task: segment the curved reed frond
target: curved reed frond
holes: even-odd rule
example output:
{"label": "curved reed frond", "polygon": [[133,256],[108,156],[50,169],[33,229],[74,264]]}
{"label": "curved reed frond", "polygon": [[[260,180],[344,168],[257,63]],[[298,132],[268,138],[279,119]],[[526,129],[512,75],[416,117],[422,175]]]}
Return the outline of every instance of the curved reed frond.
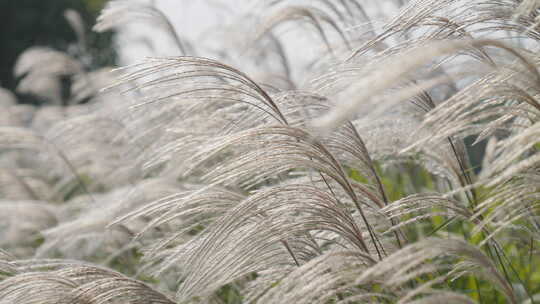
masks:
{"label": "curved reed frond", "polygon": [[156,291],[146,284],[137,280],[131,279],[111,270],[83,263],[73,263],[59,261],[53,262],[35,260],[31,262],[31,270],[25,270],[26,266],[19,266],[19,261],[9,262],[16,268],[20,269],[17,274],[0,282],[0,303],[87,303],[95,304],[108,303],[120,301],[124,303],[153,303],[170,304],[175,303],[164,295]]}
{"label": "curved reed frond", "polygon": [[64,12],[64,17],[69,24],[76,35],[80,50],[83,51],[86,47],[86,40],[85,25],[81,15],[76,11],[72,9],[66,9]]}
{"label": "curved reed frond", "polygon": [[181,55],[186,54],[185,46],[175,28],[164,13],[152,3],[146,3],[134,1],[118,0],[107,2],[107,7],[102,10],[101,14],[98,18],[93,30],[100,32],[106,31],[120,27],[126,24],[126,23],[144,20],[160,27],[173,38],[179,50]]}
{"label": "curved reed frond", "polygon": [[[535,79],[540,79],[538,73],[526,58],[512,48],[496,40],[476,40],[469,41],[466,40],[462,41],[455,41],[437,42],[427,46],[414,47],[403,53],[399,53],[385,59],[384,66],[378,65],[376,70],[372,70],[370,74],[362,78],[357,90],[356,98],[346,104],[342,104],[338,106],[317,122],[316,126],[324,130],[334,128],[353,116],[355,109],[384,90],[389,89],[414,70],[419,68],[438,56],[447,55],[466,49],[493,46],[509,52],[513,54],[526,64],[526,68],[530,71]],[[408,99],[442,82],[438,79],[427,81],[423,84],[398,91],[390,96],[390,100],[396,100],[392,104]]]}
{"label": "curved reed frond", "polygon": [[108,225],[117,217],[126,213],[130,210],[137,208],[147,202],[177,191],[177,184],[157,179],[148,179],[136,185],[117,189],[103,194],[96,194],[91,197],[84,195],[78,196],[66,203],[68,216],[59,224],[43,231],[44,242],[36,252],[37,257],[51,256],[60,253],[63,257],[98,261],[106,263],[111,263],[121,257],[127,260],[129,256],[137,255],[132,252],[140,246],[130,242],[135,232],[145,226],[147,221],[143,220],[122,225],[118,225],[108,229]]}
{"label": "curved reed frond", "polygon": [[[222,11],[223,22],[200,33],[196,50],[216,59],[189,56],[154,58],[116,70],[87,71],[70,56],[44,48],[34,48],[21,56],[15,72],[22,80],[19,88],[63,104],[44,107],[19,105],[12,95],[0,92],[0,222],[0,246],[13,255],[0,250],[0,303],[220,303],[533,303],[538,298],[540,222],[538,218],[540,74],[538,69],[539,15],[537,1],[499,0],[456,0],[378,1],[362,3],[356,0],[274,0],[249,7],[239,3]],[[191,52],[172,20],[154,1],[113,0],[103,10],[95,30],[118,30],[118,42],[137,30],[137,22],[149,25],[173,39],[180,53]],[[80,20],[70,12],[66,16],[84,41]],[[60,80],[73,80],[71,91],[59,96]]]}
{"label": "curved reed frond", "polygon": [[[195,295],[202,295],[253,272],[266,269],[272,266],[301,264],[320,254],[322,246],[331,246],[332,242],[323,238],[319,240],[318,235],[325,231],[335,234],[340,245],[361,251],[365,250],[364,237],[354,218],[347,214],[347,207],[334,199],[330,193],[311,187],[300,185],[290,185],[285,187],[274,187],[251,196],[240,202],[209,226],[200,237],[200,241],[190,242],[187,247],[181,246],[176,254],[167,259],[165,264],[182,263],[186,272],[186,279],[178,293],[179,299],[187,299]],[[282,244],[283,240],[287,240],[289,249],[293,252],[294,261]],[[375,262],[373,258],[368,254],[364,254],[367,261]]]}
{"label": "curved reed frond", "polygon": [[408,219],[399,223],[391,228],[390,231],[394,230],[401,226],[414,224],[423,219],[427,219],[436,216],[443,216],[449,218],[459,218],[468,220],[473,216],[472,212],[464,206],[460,206],[460,202],[445,198],[437,194],[417,194],[415,195],[409,196],[393,202],[382,210],[390,218],[394,218],[399,219],[404,217]]}
{"label": "curved reed frond", "polygon": [[321,37],[329,52],[334,53],[333,48],[322,26],[322,22],[329,24],[338,34],[344,44],[350,48],[348,40],[340,26],[334,22],[334,19],[321,10],[317,9],[316,7],[302,6],[288,6],[276,12],[265,21],[264,22],[256,36],[258,37],[262,36],[273,28],[280,24],[285,22],[299,19],[302,20],[307,20],[316,30]]}
{"label": "curved reed frond", "polygon": [[[437,298],[456,303],[475,303],[460,295],[437,290],[436,286],[443,284],[457,274],[450,271],[452,268],[444,258],[464,259],[463,266],[479,266],[480,272],[471,271],[488,280],[494,281],[510,302],[516,302],[511,288],[504,280],[488,257],[484,255],[476,248],[462,241],[450,239],[445,240],[433,239],[427,239],[405,247],[376,264],[365,264],[362,257],[352,252],[344,251],[326,254],[297,269],[270,288],[260,299],[259,303],[277,303],[284,300],[300,303],[324,303],[332,300],[342,304],[352,301],[368,301],[374,303],[384,303],[388,301],[393,301],[401,303],[416,303],[414,298],[423,294],[428,302]],[[420,276],[426,277],[422,282],[410,282]],[[308,282],[308,286],[301,286]]]}

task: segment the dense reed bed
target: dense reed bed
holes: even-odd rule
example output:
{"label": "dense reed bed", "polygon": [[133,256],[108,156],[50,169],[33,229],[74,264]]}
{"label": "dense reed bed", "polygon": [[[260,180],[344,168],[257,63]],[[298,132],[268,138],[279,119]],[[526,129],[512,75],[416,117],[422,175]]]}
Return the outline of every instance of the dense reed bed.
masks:
{"label": "dense reed bed", "polygon": [[[94,30],[128,34],[131,25],[148,26],[161,33],[174,47],[171,56],[158,56],[158,46],[131,36],[157,54],[119,69],[91,70],[84,62],[64,53],[41,47],[32,48],[20,56],[15,72],[23,78],[18,89],[42,97],[48,104],[40,107],[18,104],[10,92],[0,91],[0,303],[31,304],[104,303],[540,303],[539,213],[540,185],[540,70],[540,2],[533,0],[417,0],[413,1],[303,0],[254,1],[245,13],[234,13],[236,1],[208,2],[233,20],[218,28],[209,28],[197,39],[190,38],[153,2],[112,0],[103,11]],[[71,92],[62,98],[57,83],[63,77],[72,80]]]}

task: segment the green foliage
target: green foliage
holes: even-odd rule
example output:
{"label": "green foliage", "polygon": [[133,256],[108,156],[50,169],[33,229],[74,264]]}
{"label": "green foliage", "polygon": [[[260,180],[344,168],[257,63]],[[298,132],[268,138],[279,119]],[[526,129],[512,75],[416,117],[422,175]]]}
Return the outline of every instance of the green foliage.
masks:
{"label": "green foliage", "polygon": [[93,16],[97,17],[99,14],[99,13],[104,7],[108,0],[83,0],[83,2],[85,6],[87,11]]}

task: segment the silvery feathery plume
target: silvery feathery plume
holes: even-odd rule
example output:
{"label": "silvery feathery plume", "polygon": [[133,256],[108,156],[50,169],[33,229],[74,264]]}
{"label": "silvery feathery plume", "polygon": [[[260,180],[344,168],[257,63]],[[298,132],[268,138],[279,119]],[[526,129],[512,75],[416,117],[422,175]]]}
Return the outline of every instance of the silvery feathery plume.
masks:
{"label": "silvery feathery plume", "polygon": [[342,41],[341,41],[344,45],[348,45],[348,39],[342,29],[334,20],[340,20],[329,15],[323,10],[313,6],[303,5],[289,5],[281,8],[266,18],[266,19],[260,27],[260,33],[255,35],[259,36],[263,34],[279,24],[289,21],[302,20],[306,20],[309,24],[313,26],[320,36],[324,44],[327,48],[329,52],[333,52],[333,48],[328,36],[324,29],[323,24],[326,24],[336,32]]}
{"label": "silvery feathery plume", "polygon": [[[119,225],[108,228],[109,224],[116,218],[146,203],[178,191],[178,185],[172,182],[158,179],[146,179],[137,184],[124,187],[118,187],[108,193],[88,195],[80,195],[66,202],[62,207],[64,215],[61,223],[42,232],[45,241],[36,252],[36,256],[44,257],[53,255],[59,251],[63,257],[85,260],[93,260],[110,263],[123,256],[130,256],[138,245],[130,242],[135,233],[147,225],[144,218],[136,222],[132,222],[128,225]],[[152,237],[160,237],[157,231]]]}
{"label": "silvery feathery plume", "polygon": [[[483,54],[479,59],[494,69],[477,78],[427,114],[423,124],[434,130],[435,134],[420,140],[415,145],[417,147],[439,141],[445,137],[452,136],[463,137],[477,135],[476,142],[488,140],[487,153],[485,157],[479,183],[492,187],[492,196],[478,205],[473,218],[479,223],[474,232],[478,233],[484,229],[491,230],[489,239],[506,228],[515,229],[514,224],[527,217],[528,224],[524,224],[520,229],[538,231],[537,219],[529,212],[536,206],[532,202],[535,192],[525,191],[535,179],[538,164],[534,146],[539,105],[537,98],[540,75],[537,69],[538,57],[526,47],[528,42],[539,38],[538,33],[534,26],[535,20],[533,1],[524,1],[517,7],[502,3],[496,7],[489,5],[483,7],[463,5],[462,8],[470,18],[454,16],[452,22],[459,24],[472,38],[475,32],[482,31],[493,35],[500,30],[506,31],[511,36],[524,35],[521,42],[503,44],[497,41],[486,41]],[[496,27],[485,24],[475,28],[473,17],[496,21]],[[444,11],[453,6],[449,4],[442,4],[430,12]],[[427,16],[403,15],[402,18],[428,18]]]}
{"label": "silvery feathery plume", "polygon": [[47,228],[55,226],[58,222],[58,212],[57,207],[43,201],[26,201],[22,200],[12,201],[4,200],[0,202],[0,220],[1,218],[0,233],[1,239],[0,246],[9,250],[16,255],[28,257],[32,255],[33,248],[41,237],[41,231]]}
{"label": "silvery feathery plume", "polygon": [[0,172],[0,190],[3,199],[12,200],[46,200],[53,195],[46,178],[35,171],[25,167],[24,159],[29,155],[20,156],[18,152],[14,151],[9,152],[4,152],[1,158],[3,162]]}
{"label": "silvery feathery plume", "polygon": [[[327,249],[321,249],[322,243],[329,249],[340,245],[365,254],[373,262],[384,258],[404,240],[397,229],[391,237],[383,238],[379,233],[384,224],[391,225],[393,221],[379,217],[378,210],[388,202],[364,144],[351,124],[324,138],[318,138],[310,133],[303,107],[317,114],[325,99],[315,95],[296,93],[272,97],[259,85],[242,72],[216,61],[203,58],[182,57],[166,59],[156,59],[138,67],[124,77],[125,81],[133,81],[138,84],[134,89],[159,94],[139,107],[151,107],[156,104],[179,102],[178,110],[188,111],[191,119],[214,114],[207,110],[219,111],[221,119],[230,117],[232,124],[215,128],[211,120],[197,146],[184,139],[199,130],[188,125],[179,129],[187,120],[171,120],[171,131],[185,136],[174,142],[173,150],[183,153],[190,151],[182,177],[196,177],[207,186],[193,192],[159,200],[120,219],[119,224],[130,219],[148,215],[157,216],[146,229],[169,223],[173,220],[190,216],[191,220],[169,239],[158,242],[156,248],[169,250],[161,252],[153,248],[147,258],[164,260],[156,275],[174,266],[179,267],[185,280],[178,293],[179,299],[186,300],[199,295],[210,296],[212,292],[224,285],[243,278],[253,271],[262,270],[277,264],[287,265],[287,272],[292,270],[289,266],[300,266]],[[358,183],[349,178],[342,164],[343,159],[359,160],[359,170],[373,182],[373,187]],[[185,241],[185,233],[193,226],[189,223],[199,217],[206,219],[199,232]],[[224,187],[229,190],[212,195],[215,187]],[[196,79],[209,79],[213,82],[190,82]],[[204,125],[205,119],[197,123]]]}
{"label": "silvery feathery plume", "polygon": [[33,114],[34,108],[29,105],[18,105],[16,96],[13,93],[6,89],[0,87],[0,108],[3,110],[0,114],[0,125],[7,126],[27,126],[31,120]]}
{"label": "silvery feathery plume", "polygon": [[[64,53],[45,47],[32,47],[21,54],[17,60],[14,70],[15,77],[22,78],[18,85],[17,90],[22,93],[31,94],[45,99],[48,103],[55,104],[62,104],[63,100],[61,78],[70,76],[82,71],[82,65],[74,59]],[[42,63],[47,61],[47,65]]]}
{"label": "silvery feathery plume", "polygon": [[[50,143],[57,151],[61,151],[70,164],[66,167],[65,159],[53,157],[46,164],[54,167],[52,174],[56,174],[61,177],[58,183],[58,188],[73,181],[62,170],[72,171],[72,167],[76,168],[80,175],[85,175],[93,181],[100,181],[104,184],[119,185],[128,183],[130,176],[138,174],[137,169],[127,163],[130,158],[127,152],[129,146],[125,128],[121,123],[109,117],[94,112],[91,114],[75,115],[56,124],[44,134],[44,140]],[[95,132],[98,128],[103,131],[99,133]]]}
{"label": "silvery feathery plume", "polygon": [[[433,287],[453,277],[457,277],[466,272],[472,273],[491,282],[505,294],[507,300],[511,303],[515,303],[515,296],[511,288],[493,264],[490,259],[477,248],[460,240],[426,239],[408,246],[390,256],[381,262],[373,264],[365,260],[365,258],[345,250],[329,253],[311,261],[303,267],[299,268],[283,279],[276,283],[276,287],[269,290],[258,299],[257,303],[279,303],[284,300],[299,303],[325,303],[325,301],[335,301],[339,303],[348,303],[356,301],[374,303],[384,303],[396,301],[400,303],[436,303],[442,300],[448,303],[476,303],[469,298],[455,292],[438,290]],[[425,274],[432,278],[419,283],[409,281],[420,274]],[[461,259],[457,265],[451,266],[444,259]],[[370,290],[371,284],[376,284],[382,287],[379,292]],[[451,272],[445,275],[441,275],[442,269],[454,268]],[[424,262],[432,259],[430,263]]]}
{"label": "silvery feathery plume", "polygon": [[186,49],[176,29],[165,14],[152,2],[148,3],[141,1],[115,0],[108,3],[106,7],[101,13],[94,28],[95,31],[102,32],[109,30],[118,28],[128,23],[135,21],[143,20],[159,27],[173,39],[180,52],[182,55],[186,54]]}
{"label": "silvery feathery plume", "polygon": [[69,24],[76,35],[78,44],[79,51],[83,54],[86,50],[86,46],[87,42],[84,22],[80,14],[76,11],[72,9],[68,9],[64,11],[64,17]]}
{"label": "silvery feathery plume", "polygon": [[16,104],[17,100],[15,95],[11,92],[8,90],[4,88],[0,88],[0,103],[3,107],[6,106],[10,106]]}
{"label": "silvery feathery plume", "polygon": [[74,76],[71,88],[71,103],[78,104],[76,103],[95,102],[101,100],[108,100],[114,96],[121,99],[122,97],[114,94],[115,92],[111,90],[103,92],[102,90],[116,81],[116,77],[112,67],[105,67],[94,71],[78,74]]}
{"label": "silvery feathery plume", "polygon": [[[397,16],[380,26],[353,27],[354,20],[368,21],[357,1],[288,1],[268,3],[277,14],[269,13],[254,48],[266,47],[259,60],[277,51],[288,84],[280,87],[270,64],[243,70],[251,61],[238,58],[238,67],[208,58],[186,56],[150,59],[126,68],[116,87],[87,105],[39,108],[29,124],[1,125],[0,206],[10,225],[0,227],[1,236],[15,236],[0,254],[0,303],[176,303],[216,303],[228,302],[271,303],[474,303],[496,298],[509,303],[534,302],[535,260],[539,228],[537,221],[538,194],[538,58],[530,46],[540,37],[536,31],[536,7],[532,1],[410,1]],[[306,20],[321,40],[320,49],[332,49],[335,55],[318,58],[318,64],[300,67],[284,64],[293,57],[285,53],[288,42],[271,29],[282,23],[300,26]],[[113,1],[103,18],[120,17],[133,8],[170,31],[155,8],[127,7],[127,1]],[[472,137],[478,142],[487,140],[486,155],[478,176],[474,174],[464,142]],[[106,267],[68,260],[17,260],[15,254],[89,259],[136,277],[139,281]],[[308,83],[297,82],[287,68],[306,76]],[[78,100],[88,99],[89,91],[76,89]],[[501,32],[512,38],[502,43]],[[20,235],[29,236],[30,243],[24,243]]]}
{"label": "silvery feathery plume", "polygon": [[[79,173],[76,167],[77,163],[73,163],[60,147],[39,133],[28,128],[20,127],[0,127],[0,132],[2,135],[2,140],[0,140],[0,149],[7,152],[12,151],[19,151],[10,155],[16,159],[20,168],[25,168],[29,171],[34,172],[33,176],[47,183],[54,184],[59,186],[70,180],[71,186],[67,189],[63,187],[57,188],[51,188],[53,196],[44,198],[39,195],[37,189],[34,190],[30,184],[24,180],[24,176],[17,172],[17,165],[11,172],[13,177],[20,180],[20,185],[24,187],[32,197],[50,200],[55,200],[57,195],[61,197],[63,196],[62,192],[67,190],[71,193],[70,187],[77,188],[88,194],[90,189],[86,187],[87,182],[83,181],[83,176]],[[54,172],[50,171],[51,166],[60,172],[69,173],[66,177],[62,174],[64,181],[55,179]]]}
{"label": "silvery feathery plume", "polygon": [[137,304],[148,303],[171,304],[175,303],[165,295],[155,290],[144,282],[129,278],[115,271],[86,263],[68,260],[11,260],[0,262],[0,266],[5,263],[9,276],[0,283],[0,303],[49,303],[53,304],[84,303],[94,304],[111,303],[130,303]]}

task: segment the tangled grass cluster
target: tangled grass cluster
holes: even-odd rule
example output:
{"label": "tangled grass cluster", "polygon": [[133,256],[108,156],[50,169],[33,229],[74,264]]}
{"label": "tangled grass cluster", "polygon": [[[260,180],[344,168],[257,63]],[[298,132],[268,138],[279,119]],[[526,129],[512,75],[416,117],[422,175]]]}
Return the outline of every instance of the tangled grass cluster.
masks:
{"label": "tangled grass cluster", "polygon": [[[0,303],[24,304],[113,303],[540,303],[540,145],[540,0],[416,0],[412,1],[308,0],[258,1],[248,13],[220,28],[210,29],[198,40],[188,40],[153,2],[112,0],[99,18],[95,30],[104,31],[144,23],[168,36],[182,56],[151,58],[112,72],[107,69],[90,71],[69,55],[43,48],[34,48],[21,55],[15,73],[24,76],[19,89],[58,102],[58,80],[65,76],[73,80],[70,93],[63,102],[37,108],[16,103],[9,92],[1,91],[0,134]],[[236,1],[218,8],[232,15]]]}

